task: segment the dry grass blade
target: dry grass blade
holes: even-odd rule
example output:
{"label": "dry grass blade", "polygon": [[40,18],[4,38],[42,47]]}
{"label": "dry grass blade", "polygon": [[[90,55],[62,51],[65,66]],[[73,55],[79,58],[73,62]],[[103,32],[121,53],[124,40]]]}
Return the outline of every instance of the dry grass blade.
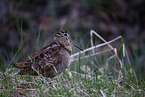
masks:
{"label": "dry grass blade", "polygon": [[[122,46],[123,50],[123,56],[124,58],[126,54],[127,58],[127,59],[130,67],[133,71],[134,76],[137,83],[138,83],[138,81],[136,75],[131,65],[127,52],[125,48],[125,45],[123,41],[122,36],[118,36],[118,37],[109,41],[107,41],[96,32],[93,30],[91,30],[90,33],[91,39],[90,37],[91,46],[90,48],[84,49],[84,51],[79,52],[72,55],[71,56],[71,61],[69,62],[78,61],[76,60],[87,58],[91,56],[96,56],[96,55],[107,52],[112,51],[114,52],[114,56],[113,54],[110,58],[109,57],[106,63],[106,67],[105,71],[108,67],[108,66],[107,62],[113,58],[116,58],[118,61],[120,65],[120,68],[123,69],[123,64],[120,57],[119,57],[117,52],[117,48],[115,48],[110,44],[112,43],[119,39],[121,39],[123,46],[122,44],[123,48]],[[97,36],[98,38],[104,42],[105,43],[99,44],[94,46],[93,39],[93,34]],[[99,48],[103,46],[104,46],[106,45],[111,49],[107,49],[103,51],[95,53],[95,49]],[[119,70],[118,79],[118,80],[123,78],[123,75],[121,70]],[[85,56],[85,52],[89,52],[87,51],[92,51],[93,53],[94,54],[86,55]],[[78,58],[76,57],[80,55],[78,54],[83,54],[84,56],[80,58]],[[95,58],[97,57],[93,57]]]}

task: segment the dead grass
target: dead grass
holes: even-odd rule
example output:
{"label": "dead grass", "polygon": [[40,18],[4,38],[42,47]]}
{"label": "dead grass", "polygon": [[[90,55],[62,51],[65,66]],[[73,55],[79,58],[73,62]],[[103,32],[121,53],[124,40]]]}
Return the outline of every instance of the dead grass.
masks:
{"label": "dead grass", "polygon": [[[122,37],[120,36],[110,41],[107,41],[104,39],[98,34],[94,31],[92,30],[91,29],[90,34],[91,47],[86,49],[83,51],[73,54],[70,61],[69,68],[64,72],[53,79],[46,78],[42,76],[36,76],[22,75],[24,76],[17,75],[18,70],[14,68],[7,69],[6,72],[0,72],[0,92],[1,96],[100,96],[98,97],[103,96],[103,97],[110,96],[137,96],[141,97],[145,96],[145,86],[144,82],[139,82],[136,76],[136,74],[132,66],[123,41]],[[103,43],[96,45],[94,45],[93,41],[97,39],[93,39],[93,35],[96,35]],[[118,46],[114,47],[111,45],[117,41]]]}

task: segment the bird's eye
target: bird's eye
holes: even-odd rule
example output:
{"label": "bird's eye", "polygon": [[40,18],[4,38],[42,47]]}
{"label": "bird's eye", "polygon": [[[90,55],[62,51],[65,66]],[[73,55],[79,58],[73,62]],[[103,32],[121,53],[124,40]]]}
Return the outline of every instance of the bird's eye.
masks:
{"label": "bird's eye", "polygon": [[61,33],[62,32],[57,33],[60,35]]}
{"label": "bird's eye", "polygon": [[64,35],[65,36],[67,36],[66,32]]}

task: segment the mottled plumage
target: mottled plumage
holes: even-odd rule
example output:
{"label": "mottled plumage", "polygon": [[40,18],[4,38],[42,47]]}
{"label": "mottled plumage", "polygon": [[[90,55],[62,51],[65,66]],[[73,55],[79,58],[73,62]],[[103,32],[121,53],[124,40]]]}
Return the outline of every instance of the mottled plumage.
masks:
{"label": "mottled plumage", "polygon": [[34,54],[32,58],[31,58],[27,61],[26,62],[22,62],[14,64],[14,66],[20,69],[20,72],[18,74],[24,75],[22,74],[38,75],[38,72],[43,75],[43,76],[52,78],[58,74],[64,71],[67,67],[69,63],[69,61],[72,51],[72,46],[70,45],[73,45],[81,50],[78,46],[73,43],[70,38],[67,31],[60,31],[60,32],[56,34],[53,42],[47,45]]}

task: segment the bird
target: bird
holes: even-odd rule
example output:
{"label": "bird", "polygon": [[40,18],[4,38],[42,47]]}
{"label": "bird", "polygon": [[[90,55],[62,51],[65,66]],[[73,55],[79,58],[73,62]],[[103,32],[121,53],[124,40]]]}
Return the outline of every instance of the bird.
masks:
{"label": "bird", "polygon": [[68,67],[69,62],[72,52],[72,46],[76,47],[77,48],[82,51],[84,50],[82,49],[72,41],[70,37],[68,32],[66,31],[59,31],[55,36],[53,42],[48,44],[34,54],[31,58],[29,56],[29,60],[28,60],[25,62],[20,62],[13,65],[20,70],[18,73],[20,75],[31,75],[35,76],[42,75],[42,76],[52,78],[61,73]]}

